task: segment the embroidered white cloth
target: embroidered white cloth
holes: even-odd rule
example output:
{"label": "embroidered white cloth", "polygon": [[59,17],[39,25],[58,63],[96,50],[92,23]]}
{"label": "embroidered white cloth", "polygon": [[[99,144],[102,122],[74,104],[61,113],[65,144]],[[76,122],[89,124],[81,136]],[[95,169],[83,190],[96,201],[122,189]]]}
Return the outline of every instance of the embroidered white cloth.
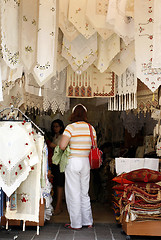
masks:
{"label": "embroidered white cloth", "polygon": [[161,67],[161,44],[160,46],[161,38],[161,16],[160,12],[161,6],[161,1],[157,0],[155,0],[154,3],[154,19],[153,36],[153,45],[152,66],[153,68],[157,68]]}
{"label": "embroidered white cloth", "polygon": [[3,58],[7,65],[12,69],[17,68],[17,67],[19,63],[19,43],[18,39],[19,33],[18,22],[19,2],[18,0],[12,1],[14,0],[6,0],[8,1],[3,0],[2,2],[1,0],[1,27],[2,41],[2,45],[1,43],[2,48]]}
{"label": "embroidered white cloth", "polygon": [[[120,77],[116,77],[115,87],[116,89],[116,94],[115,98],[112,98],[108,99],[108,110],[112,110],[120,111],[132,109],[136,109],[137,107],[137,80],[135,72],[135,67],[132,67],[133,71],[129,68],[126,69],[125,73],[123,73]],[[131,64],[135,66],[135,62],[134,62]]]}
{"label": "embroidered white cloth", "polygon": [[58,39],[57,55],[57,71],[58,73],[64,70],[69,64],[67,60],[63,57],[61,53],[62,53],[62,47],[63,35],[61,31],[62,30],[59,30]]}
{"label": "embroidered white cloth", "polygon": [[87,0],[86,15],[86,17],[91,24],[97,31],[104,40],[108,39],[114,32],[109,28],[109,24],[106,21],[106,17],[107,13],[108,5],[109,0]]}
{"label": "embroidered white cloth", "polygon": [[137,76],[153,93],[161,84],[161,67],[159,68],[153,68],[152,66],[153,52],[153,40],[154,18],[154,0],[148,1],[150,0],[141,0],[139,1],[135,0],[135,8],[134,12],[135,16],[135,48],[136,70]]}
{"label": "embroidered white cloth", "polygon": [[39,161],[35,144],[35,140],[31,125],[31,123],[9,121],[5,122],[0,122],[0,153],[1,151],[0,160],[0,180],[2,188],[8,197],[11,195],[27,177],[31,168],[30,166],[34,165]]}
{"label": "embroidered white cloth", "polygon": [[23,67],[20,63],[19,66],[15,69],[11,69],[9,70],[8,81],[10,82],[11,81],[15,81],[20,78],[22,77],[23,69]]}
{"label": "embroidered white cloth", "polygon": [[92,64],[93,70],[93,74],[92,78],[93,86],[93,97],[114,97],[115,95],[115,75],[112,71],[108,69],[106,70],[102,73],[93,65]]}
{"label": "embroidered white cloth", "polygon": [[69,7],[68,18],[69,20],[84,37],[88,39],[89,38],[96,32],[95,28],[90,24],[88,20],[87,20],[85,15],[86,13],[87,0],[70,0],[69,3]]}
{"label": "embroidered white cloth", "polygon": [[134,40],[134,19],[126,16],[125,8],[126,6],[126,1],[128,0],[109,0],[109,2],[107,14],[106,20],[108,24],[110,24],[113,31],[119,35],[124,41],[126,45],[130,43],[130,42]]}
{"label": "embroidered white cloth", "polygon": [[57,0],[49,1],[44,0],[40,0],[39,5],[39,16],[38,33],[37,54],[37,63],[35,67],[34,66],[33,74],[36,80],[40,86],[44,85],[44,83],[48,81],[50,78],[56,74],[56,65],[57,47],[58,29],[57,8],[58,4]]}
{"label": "embroidered white cloth", "polygon": [[80,34],[78,30],[75,27],[68,19],[69,0],[59,0],[59,26],[62,31],[64,35],[68,41],[72,41]]}
{"label": "embroidered white cloth", "polygon": [[113,60],[109,67],[111,70],[111,71],[115,72],[115,74],[119,76],[125,72],[126,70],[130,65],[134,59],[135,57],[135,50],[134,41],[129,44],[130,45],[125,46],[124,42],[122,40],[121,42],[121,51],[116,56]]}
{"label": "embroidered white cloth", "polygon": [[17,190],[17,211],[12,211],[10,210],[6,212],[5,217],[8,219],[13,219],[26,221],[30,221],[39,222],[39,212],[40,192],[40,184],[41,168],[42,152],[43,148],[44,138],[43,136],[38,136],[38,134],[35,135],[36,140],[36,144],[38,155],[39,160],[37,164],[32,167],[30,172],[29,175],[25,181],[21,183],[21,184]]}
{"label": "embroidered white cloth", "polygon": [[20,33],[21,31],[20,40],[20,57],[24,67],[26,71],[31,72],[32,68],[36,63],[36,57],[37,41],[38,21],[38,1],[27,0],[21,0],[20,3],[20,14],[19,19],[20,19],[19,23]]}
{"label": "embroidered white cloth", "polygon": [[65,59],[67,59],[69,63],[74,71],[81,70],[79,71],[84,71],[96,60],[97,56],[97,33],[96,33],[88,39],[87,40],[84,36],[80,34],[76,39],[71,42],[68,41],[65,37],[63,38],[62,55]]}
{"label": "embroidered white cloth", "polygon": [[97,59],[94,63],[94,64],[101,73],[105,71],[109,66],[109,65],[112,60],[120,51],[120,39],[118,35],[117,34],[113,34],[113,35],[106,40],[105,40],[100,36],[98,34],[98,55]]}
{"label": "embroidered white cloth", "polygon": [[43,94],[43,108],[46,112],[50,108],[53,112],[55,114],[57,110],[64,114],[64,112],[69,109],[67,109],[65,108],[69,105],[67,103],[69,100],[64,94],[66,86],[67,71],[65,68],[63,71],[58,74],[57,75],[57,76],[52,78],[44,85]]}

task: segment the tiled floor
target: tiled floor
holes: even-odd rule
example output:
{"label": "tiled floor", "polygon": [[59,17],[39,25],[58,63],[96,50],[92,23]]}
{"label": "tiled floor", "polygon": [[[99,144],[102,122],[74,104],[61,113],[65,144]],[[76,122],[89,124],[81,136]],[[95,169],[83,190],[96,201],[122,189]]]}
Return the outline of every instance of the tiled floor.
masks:
{"label": "tiled floor", "polygon": [[[26,230],[27,231],[23,232],[21,227],[10,226],[8,231],[3,227],[0,228],[0,240],[39,240],[126,240],[127,238],[126,234],[122,230],[121,226],[116,223],[114,217],[113,213],[107,204],[105,205],[97,203],[93,203],[92,206],[94,222],[94,227],[91,229],[85,228],[85,227],[78,231],[69,230],[64,228],[64,223],[70,222],[67,213],[65,203],[63,211],[60,215],[56,216],[52,216],[51,220],[46,222],[44,226],[40,228],[39,236],[37,234],[36,227],[32,227],[26,226]],[[131,240],[160,240],[161,237],[151,237],[135,236],[131,236]]]}

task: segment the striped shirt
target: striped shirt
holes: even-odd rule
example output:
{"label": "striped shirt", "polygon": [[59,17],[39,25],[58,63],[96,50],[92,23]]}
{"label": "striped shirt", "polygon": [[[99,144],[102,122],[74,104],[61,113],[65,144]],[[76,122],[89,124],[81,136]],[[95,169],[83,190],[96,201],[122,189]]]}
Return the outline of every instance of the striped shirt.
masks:
{"label": "striped shirt", "polygon": [[[69,137],[70,139],[69,143],[71,152],[70,156],[73,157],[88,157],[91,147],[92,143],[91,142],[90,132],[88,124],[85,122],[79,121],[81,122],[76,122],[68,125],[65,129],[63,135],[65,135]],[[94,140],[96,140],[96,134],[95,130],[92,125]]]}

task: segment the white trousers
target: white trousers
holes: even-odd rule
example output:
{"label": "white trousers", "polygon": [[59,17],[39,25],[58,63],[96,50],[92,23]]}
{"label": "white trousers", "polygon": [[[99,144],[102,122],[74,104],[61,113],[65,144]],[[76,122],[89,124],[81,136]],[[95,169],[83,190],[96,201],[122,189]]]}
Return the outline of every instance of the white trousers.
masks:
{"label": "white trousers", "polygon": [[92,225],[93,223],[92,213],[91,208],[90,200],[88,192],[89,192],[90,170],[89,159],[87,158],[75,158],[77,157],[69,159],[70,160],[65,170],[65,194],[68,212],[70,217],[70,223],[72,228],[80,228],[83,226]]}

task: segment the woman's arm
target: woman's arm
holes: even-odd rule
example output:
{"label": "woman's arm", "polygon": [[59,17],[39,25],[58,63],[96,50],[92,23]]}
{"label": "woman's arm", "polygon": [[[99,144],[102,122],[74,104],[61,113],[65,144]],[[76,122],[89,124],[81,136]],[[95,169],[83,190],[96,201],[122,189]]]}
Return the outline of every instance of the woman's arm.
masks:
{"label": "woman's arm", "polygon": [[63,150],[65,150],[70,140],[70,138],[68,136],[64,135],[62,135],[59,145],[59,147]]}

